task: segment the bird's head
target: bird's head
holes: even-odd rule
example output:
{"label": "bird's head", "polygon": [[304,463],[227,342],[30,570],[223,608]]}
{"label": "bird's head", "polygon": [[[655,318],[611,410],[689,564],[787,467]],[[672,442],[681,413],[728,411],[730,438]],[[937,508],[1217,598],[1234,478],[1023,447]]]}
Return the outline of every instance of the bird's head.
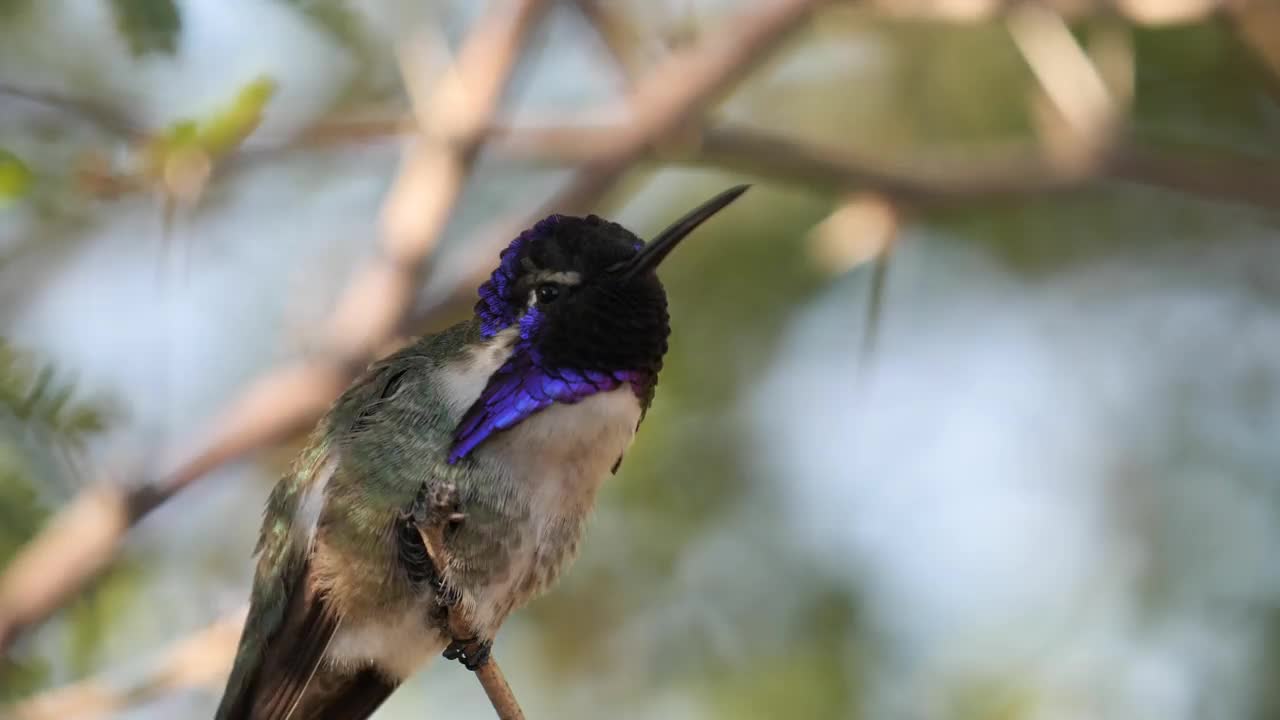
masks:
{"label": "bird's head", "polygon": [[483,393],[460,423],[451,459],[456,461],[495,430],[505,429],[554,402],[575,402],[591,394],[630,384],[647,406],[667,349],[669,330],[666,293],[655,272],[662,261],[695,228],[740,196],[749,186],[741,185],[723,192],[695,208],[647,243],[620,225],[597,217],[549,216],[519,235],[500,255],[500,263],[480,289],[475,311],[482,336],[511,342],[511,357],[492,377]]}
{"label": "bird's head", "polygon": [[500,264],[479,290],[480,299],[476,306],[482,334],[489,338],[508,328],[518,328],[519,338],[535,355],[541,365],[582,370],[658,372],[666,350],[669,331],[666,293],[655,272],[662,260],[696,227],[737,198],[748,186],[738,186],[722,193],[685,215],[647,244],[621,225],[591,215],[584,217],[551,215],[520,235],[500,254]]}

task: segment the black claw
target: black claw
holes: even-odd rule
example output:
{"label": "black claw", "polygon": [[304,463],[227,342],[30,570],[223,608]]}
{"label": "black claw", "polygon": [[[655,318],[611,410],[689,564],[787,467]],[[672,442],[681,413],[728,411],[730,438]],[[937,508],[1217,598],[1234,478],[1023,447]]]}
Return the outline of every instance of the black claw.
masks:
{"label": "black claw", "polygon": [[486,664],[490,660],[492,646],[490,642],[483,642],[478,645],[473,652],[463,659],[464,666],[469,670],[474,671],[478,670]]}
{"label": "black claw", "polygon": [[443,657],[447,660],[457,660],[463,657],[465,653],[465,646],[467,641],[454,640],[446,648],[443,653]]}
{"label": "black claw", "polygon": [[468,670],[476,671],[485,665],[490,660],[492,644],[490,641],[479,641],[477,637],[461,640],[455,640],[449,644],[443,653],[443,657],[448,660],[459,660]]}

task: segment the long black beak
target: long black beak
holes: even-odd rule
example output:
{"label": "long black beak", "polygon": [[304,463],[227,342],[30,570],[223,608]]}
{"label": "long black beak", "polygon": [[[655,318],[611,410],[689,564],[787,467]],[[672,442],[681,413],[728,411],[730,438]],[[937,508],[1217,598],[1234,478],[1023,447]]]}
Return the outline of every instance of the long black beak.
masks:
{"label": "long black beak", "polygon": [[657,267],[679,242],[705,221],[746,192],[750,185],[742,184],[724,191],[689,212],[664,230],[642,248],[639,253],[617,268],[622,280],[630,280],[643,273]]}

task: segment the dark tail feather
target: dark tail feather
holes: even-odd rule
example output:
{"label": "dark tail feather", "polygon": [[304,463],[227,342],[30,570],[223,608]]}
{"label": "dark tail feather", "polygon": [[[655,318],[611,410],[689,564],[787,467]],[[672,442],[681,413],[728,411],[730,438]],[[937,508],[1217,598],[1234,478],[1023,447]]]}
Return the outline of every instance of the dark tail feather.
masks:
{"label": "dark tail feather", "polygon": [[247,708],[244,715],[233,716],[241,720],[364,720],[373,714],[399,685],[370,668],[353,672],[325,667],[319,669],[306,685],[304,690],[286,702],[287,694],[282,692],[257,698],[260,702]]}
{"label": "dark tail feather", "polygon": [[[216,715],[216,720],[299,720],[304,717],[300,712],[315,680],[325,652],[339,624],[339,620],[322,595],[312,591],[307,582],[304,587],[292,594],[278,629],[262,642],[248,642],[249,638],[243,638],[233,677]],[[246,626],[245,634],[252,631]]]}
{"label": "dark tail feather", "polygon": [[372,715],[397,687],[373,670],[364,670],[356,676],[346,692],[332,705],[332,717],[350,718],[352,720],[363,720]]}
{"label": "dark tail feather", "polygon": [[353,674],[349,674],[338,677],[319,679],[308,692],[291,720],[326,720],[330,718],[348,720],[364,720],[374,713],[398,685],[388,680],[373,669],[365,669]]}

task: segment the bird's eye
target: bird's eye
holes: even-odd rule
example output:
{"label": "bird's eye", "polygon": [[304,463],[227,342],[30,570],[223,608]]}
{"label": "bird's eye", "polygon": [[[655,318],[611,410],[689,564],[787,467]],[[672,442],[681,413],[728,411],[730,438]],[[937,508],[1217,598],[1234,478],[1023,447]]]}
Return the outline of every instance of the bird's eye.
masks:
{"label": "bird's eye", "polygon": [[548,282],[538,285],[535,292],[538,303],[547,304],[553,302],[560,296],[560,287],[555,283]]}

